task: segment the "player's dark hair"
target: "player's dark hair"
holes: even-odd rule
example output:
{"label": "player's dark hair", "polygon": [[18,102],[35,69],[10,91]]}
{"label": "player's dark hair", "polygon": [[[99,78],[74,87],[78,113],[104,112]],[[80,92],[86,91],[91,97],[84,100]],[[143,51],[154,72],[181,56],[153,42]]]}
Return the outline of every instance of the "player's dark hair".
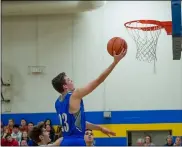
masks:
{"label": "player's dark hair", "polygon": [[44,123],[39,123],[38,125],[34,126],[30,132],[29,131],[29,136],[35,143],[39,143],[41,141],[39,137],[39,136],[43,134],[43,128],[45,127]]}
{"label": "player's dark hair", "polygon": [[52,84],[53,86],[56,91],[60,93],[63,93],[64,91],[63,85],[67,84],[66,83],[65,80],[65,76],[66,76],[65,72],[63,72],[61,73],[54,78],[53,77]]}

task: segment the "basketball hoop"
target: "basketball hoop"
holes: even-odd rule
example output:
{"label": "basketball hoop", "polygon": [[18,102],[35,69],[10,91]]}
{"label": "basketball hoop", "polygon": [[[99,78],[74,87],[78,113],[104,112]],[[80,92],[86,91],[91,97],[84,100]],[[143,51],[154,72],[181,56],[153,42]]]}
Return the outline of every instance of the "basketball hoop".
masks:
{"label": "basketball hoop", "polygon": [[171,35],[172,31],[172,23],[171,21],[167,21],[163,22],[155,20],[133,20],[135,21],[126,22],[124,25],[127,29],[129,33],[135,42],[137,47],[136,59],[142,61],[152,62],[153,60],[154,62],[157,60],[156,53],[156,48],[159,36],[161,32],[161,29],[165,29],[165,30],[167,33],[167,35]]}

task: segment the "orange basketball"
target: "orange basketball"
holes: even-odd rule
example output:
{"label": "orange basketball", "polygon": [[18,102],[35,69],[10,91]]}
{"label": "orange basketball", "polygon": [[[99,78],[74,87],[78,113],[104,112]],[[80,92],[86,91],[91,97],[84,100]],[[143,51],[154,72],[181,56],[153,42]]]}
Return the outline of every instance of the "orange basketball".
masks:
{"label": "orange basketball", "polygon": [[117,56],[119,53],[120,55],[121,51],[127,50],[127,44],[125,40],[120,37],[114,37],[108,41],[107,48],[108,53],[112,56],[113,56],[113,52],[115,51]]}

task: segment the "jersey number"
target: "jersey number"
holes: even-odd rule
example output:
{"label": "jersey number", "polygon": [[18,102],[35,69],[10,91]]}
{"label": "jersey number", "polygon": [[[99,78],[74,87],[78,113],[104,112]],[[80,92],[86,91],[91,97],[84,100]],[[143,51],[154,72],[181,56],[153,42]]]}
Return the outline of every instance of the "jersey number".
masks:
{"label": "jersey number", "polygon": [[63,115],[59,114],[60,121],[62,128],[62,132],[68,132],[69,130],[69,124],[67,122],[67,114],[65,113],[61,114]]}

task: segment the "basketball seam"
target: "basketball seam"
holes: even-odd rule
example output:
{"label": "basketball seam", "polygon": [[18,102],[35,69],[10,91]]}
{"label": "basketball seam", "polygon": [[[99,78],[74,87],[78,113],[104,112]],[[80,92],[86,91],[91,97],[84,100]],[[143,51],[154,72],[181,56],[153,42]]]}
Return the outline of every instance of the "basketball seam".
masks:
{"label": "basketball seam", "polygon": [[114,42],[119,38],[117,37],[116,37],[113,42],[112,49],[112,56],[113,54],[113,50]]}
{"label": "basketball seam", "polygon": [[124,49],[124,45],[122,43],[123,41],[121,39],[121,43],[120,50],[118,51],[121,51],[119,54],[122,52],[121,48],[122,46],[122,44]]}

